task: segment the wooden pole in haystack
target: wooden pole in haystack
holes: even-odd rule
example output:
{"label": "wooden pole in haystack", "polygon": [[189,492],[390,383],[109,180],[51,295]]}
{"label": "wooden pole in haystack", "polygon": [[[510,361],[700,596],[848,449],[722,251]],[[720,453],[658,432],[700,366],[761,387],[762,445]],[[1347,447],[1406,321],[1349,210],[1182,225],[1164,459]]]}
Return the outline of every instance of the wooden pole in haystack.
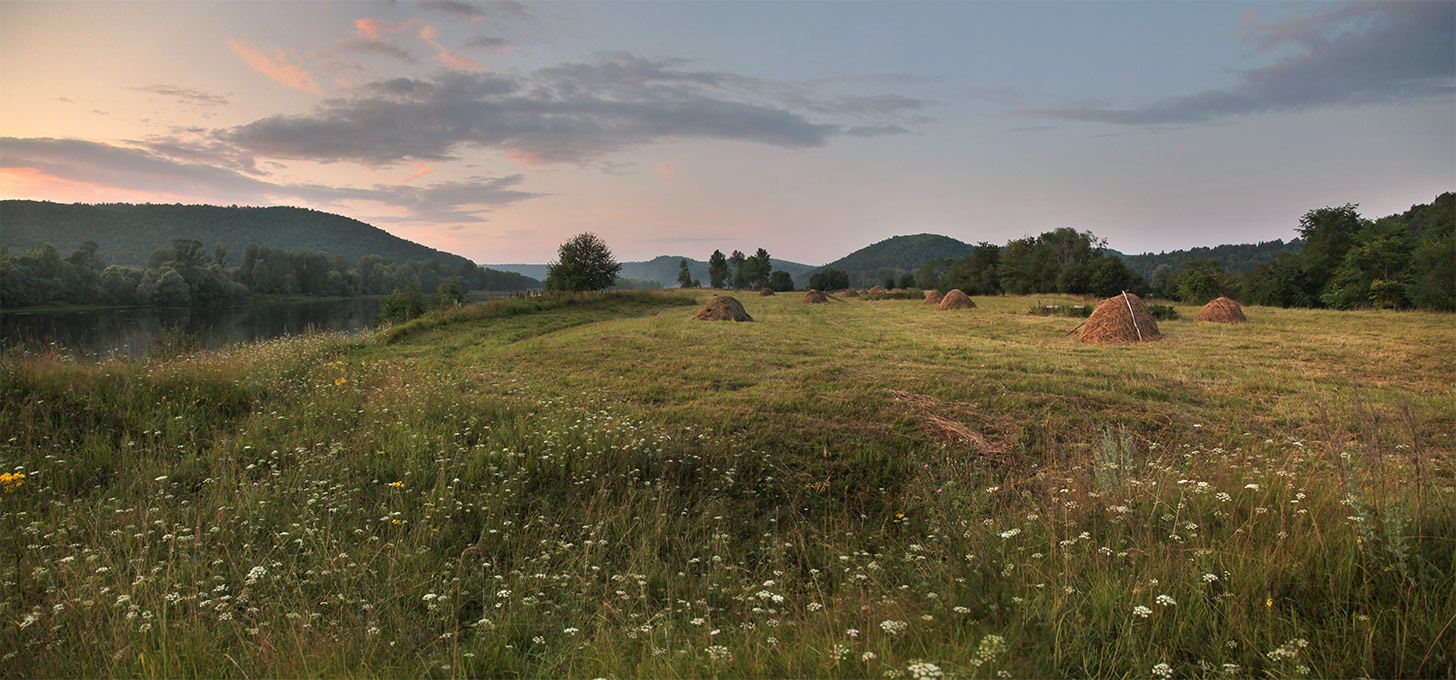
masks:
{"label": "wooden pole in haystack", "polygon": [[1139,343],[1143,341],[1143,338],[1134,313],[1129,300],[1127,292],[1124,290],[1122,293],[1131,319],[1138,336]]}

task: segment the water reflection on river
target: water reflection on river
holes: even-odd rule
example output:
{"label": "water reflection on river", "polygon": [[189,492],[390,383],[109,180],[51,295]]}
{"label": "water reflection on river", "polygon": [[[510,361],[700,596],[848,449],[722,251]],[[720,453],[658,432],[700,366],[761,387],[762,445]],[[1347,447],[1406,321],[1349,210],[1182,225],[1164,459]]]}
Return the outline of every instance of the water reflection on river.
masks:
{"label": "water reflection on river", "polygon": [[379,311],[381,299],[375,297],[312,301],[256,301],[247,305],[216,308],[120,308],[80,311],[48,312],[0,311],[0,343],[7,347],[23,343],[31,345],[53,345],[105,357],[120,356],[146,356],[159,336],[173,327],[195,336],[201,347],[210,349],[237,343],[253,342],[312,330],[349,332],[366,328]]}

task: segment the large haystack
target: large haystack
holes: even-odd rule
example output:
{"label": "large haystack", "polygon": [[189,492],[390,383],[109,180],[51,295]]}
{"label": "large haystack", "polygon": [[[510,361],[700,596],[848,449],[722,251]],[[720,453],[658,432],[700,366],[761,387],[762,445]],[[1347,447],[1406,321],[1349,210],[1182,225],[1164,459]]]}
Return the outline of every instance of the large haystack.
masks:
{"label": "large haystack", "polygon": [[772,289],[768,288],[762,288],[759,294],[761,296],[772,296],[776,294]]}
{"label": "large haystack", "polygon": [[953,289],[944,295],[939,304],[938,310],[950,310],[973,309],[978,306],[964,293],[958,289]]}
{"label": "large haystack", "polygon": [[806,293],[803,299],[803,303],[810,304],[821,304],[829,302],[827,295],[820,291],[812,289]]}
{"label": "large haystack", "polygon": [[752,318],[748,315],[740,302],[731,296],[717,296],[707,303],[697,314],[693,319],[707,321],[752,321]]}
{"label": "large haystack", "polygon": [[860,297],[860,292],[855,289],[846,289],[841,295],[846,298],[853,297]]}
{"label": "large haystack", "polygon": [[1247,319],[1239,303],[1227,297],[1219,297],[1206,304],[1198,313],[1196,318],[1201,321],[1220,323],[1246,323]]}
{"label": "large haystack", "polygon": [[1138,296],[1126,292],[1102,301],[1094,310],[1080,329],[1076,338],[1078,342],[1091,344],[1126,343],[1157,340],[1162,337],[1150,311]]}
{"label": "large haystack", "polygon": [[939,305],[944,296],[937,290],[926,290],[924,293],[924,298],[923,305]]}
{"label": "large haystack", "polygon": [[877,285],[872,287],[868,290],[867,295],[873,296],[880,295],[884,294],[886,292],[884,288]]}

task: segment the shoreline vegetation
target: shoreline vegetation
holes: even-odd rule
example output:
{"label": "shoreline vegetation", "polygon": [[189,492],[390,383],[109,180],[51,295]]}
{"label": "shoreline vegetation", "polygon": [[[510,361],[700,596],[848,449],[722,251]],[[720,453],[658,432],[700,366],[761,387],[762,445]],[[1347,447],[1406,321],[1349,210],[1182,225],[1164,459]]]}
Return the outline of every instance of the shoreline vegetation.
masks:
{"label": "shoreline vegetation", "polygon": [[1066,339],[1080,319],[1026,313],[1031,306],[1084,304],[1076,296],[976,296],[976,308],[945,312],[910,298],[804,305],[796,295],[740,297],[752,323],[694,322],[692,312],[720,290],[547,295],[473,303],[353,337],[313,334],[172,357],[84,363],[57,351],[9,351],[0,360],[0,619],[0,676],[787,677],[861,678],[1138,677],[1448,677],[1456,673],[1456,407],[1449,314],[1406,311],[1341,311],[1244,306],[1249,324],[1196,322],[1197,306],[1177,304],[1157,343],[1087,346]]}

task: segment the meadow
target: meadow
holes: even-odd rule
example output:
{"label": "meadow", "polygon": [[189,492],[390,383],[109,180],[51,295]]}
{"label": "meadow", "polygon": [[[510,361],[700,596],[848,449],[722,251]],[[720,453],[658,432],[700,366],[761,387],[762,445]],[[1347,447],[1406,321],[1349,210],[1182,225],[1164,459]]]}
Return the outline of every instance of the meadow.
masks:
{"label": "meadow", "polygon": [[1159,324],[1167,339],[1133,346],[1085,346],[1067,339],[1081,319],[1027,314],[1034,305],[1084,303],[1056,296],[975,298],[979,309],[944,313],[907,299],[802,305],[798,295],[739,294],[754,323],[691,321],[712,291],[606,294],[483,302],[356,337],[310,335],[204,353],[101,363],[49,349],[6,353],[0,371],[0,677],[608,677],[612,678],[1453,677],[1456,661],[1456,327],[1450,314],[1248,308],[1249,325],[1196,323],[1194,306]]}

